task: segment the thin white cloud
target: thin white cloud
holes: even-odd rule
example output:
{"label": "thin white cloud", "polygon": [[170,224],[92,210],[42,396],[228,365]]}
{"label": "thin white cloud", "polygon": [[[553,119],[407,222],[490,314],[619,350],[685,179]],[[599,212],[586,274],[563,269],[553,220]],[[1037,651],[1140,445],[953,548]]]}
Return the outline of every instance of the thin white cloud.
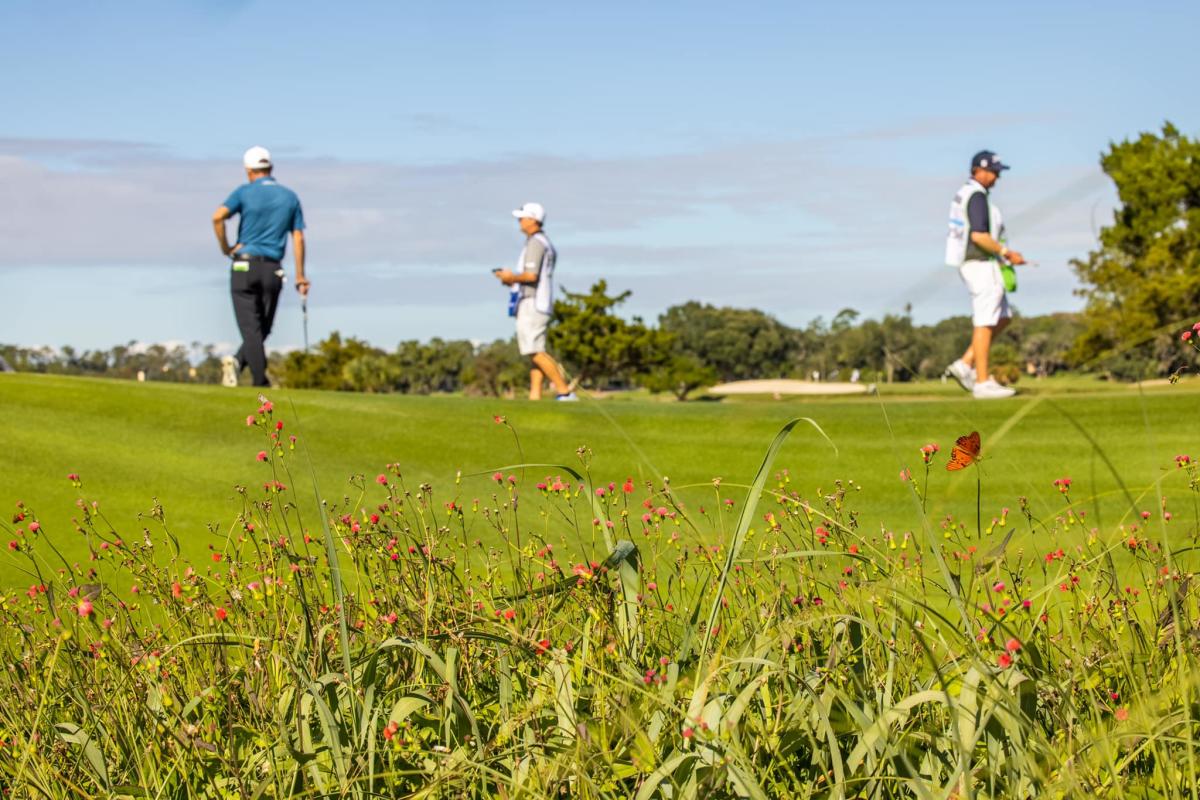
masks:
{"label": "thin white cloud", "polygon": [[[388,303],[455,310],[465,304],[487,305],[497,298],[485,270],[512,262],[520,240],[507,210],[528,199],[543,202],[551,213],[547,224],[562,254],[559,282],[579,290],[599,276],[635,293],[633,309],[649,316],[674,303],[692,299],[763,307],[795,322],[848,305],[875,314],[917,301],[920,315],[943,313],[959,302],[951,275],[939,264],[946,206],[962,175],[958,168],[931,175],[904,168],[905,158],[878,160],[879,140],[932,135],[942,122],[866,133],[840,140],[761,142],[656,157],[594,158],[519,154],[501,159],[413,165],[277,156],[279,180],[297,190],[305,204],[313,276],[322,301],[341,306]],[[110,267],[185,270],[181,294],[202,285],[218,292],[223,279],[209,220],[211,213],[244,177],[237,162],[179,158],[148,143],[0,139],[0,268]],[[1067,259],[1084,254],[1093,241],[1093,218],[1105,221],[1115,199],[1099,168],[1075,166],[1008,177],[997,194],[1018,244],[1043,262],[1046,309],[1073,305]],[[169,283],[159,281],[154,294],[170,294]],[[463,336],[478,335],[464,321]]]}

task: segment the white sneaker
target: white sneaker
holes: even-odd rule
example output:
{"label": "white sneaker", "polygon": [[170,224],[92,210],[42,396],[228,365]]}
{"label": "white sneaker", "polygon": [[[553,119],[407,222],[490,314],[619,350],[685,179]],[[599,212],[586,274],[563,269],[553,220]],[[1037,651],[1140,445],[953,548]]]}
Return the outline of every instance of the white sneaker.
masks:
{"label": "white sneaker", "polygon": [[988,380],[975,384],[973,391],[973,396],[977,399],[999,399],[1011,397],[1015,394],[1015,390],[1001,385],[993,379],[989,378]]}
{"label": "white sneaker", "polygon": [[556,396],[556,401],[567,402],[577,402],[578,398],[573,391],[565,394],[561,394]]}
{"label": "white sneaker", "polygon": [[237,361],[235,357],[231,356],[226,356],[221,359],[222,369],[222,385],[226,387],[236,387],[238,384],[238,378]]}
{"label": "white sneaker", "polygon": [[955,379],[964,390],[971,391],[975,388],[977,377],[975,369],[963,362],[960,358],[948,366],[945,372],[946,375]]}

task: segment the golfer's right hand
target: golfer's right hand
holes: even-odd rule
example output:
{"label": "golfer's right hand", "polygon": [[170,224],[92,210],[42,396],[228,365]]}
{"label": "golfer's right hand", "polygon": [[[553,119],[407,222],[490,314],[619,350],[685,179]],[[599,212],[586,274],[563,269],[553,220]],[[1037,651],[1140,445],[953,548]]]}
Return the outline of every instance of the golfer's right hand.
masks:
{"label": "golfer's right hand", "polygon": [[1027,262],[1021,253],[1010,249],[1007,253],[1007,261],[1013,265],[1021,265]]}
{"label": "golfer's right hand", "polygon": [[296,282],[296,288],[302,297],[306,298],[309,292],[311,282],[306,278],[299,278]]}

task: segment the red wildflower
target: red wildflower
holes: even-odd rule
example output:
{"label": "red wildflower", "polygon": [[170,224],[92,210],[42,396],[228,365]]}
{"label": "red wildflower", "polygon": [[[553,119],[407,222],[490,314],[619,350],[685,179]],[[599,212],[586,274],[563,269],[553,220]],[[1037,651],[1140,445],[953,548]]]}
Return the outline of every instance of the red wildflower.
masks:
{"label": "red wildflower", "polygon": [[93,611],[93,605],[90,600],[85,598],[78,603],[76,609],[80,617],[88,617]]}
{"label": "red wildflower", "polygon": [[1011,667],[1013,660],[1011,656],[1007,653],[1001,653],[997,658],[997,663],[1000,668],[1005,669]]}
{"label": "red wildflower", "polygon": [[223,622],[227,619],[227,612],[223,607],[219,607],[214,610],[214,615],[217,620]]}
{"label": "red wildflower", "polygon": [[268,455],[266,451],[260,451],[256,457],[259,462],[264,462],[268,460]]}
{"label": "red wildflower", "polygon": [[1015,638],[1009,638],[1006,643],[1005,646],[1006,651],[1010,653],[1014,653],[1021,649],[1022,646],[1019,640]]}

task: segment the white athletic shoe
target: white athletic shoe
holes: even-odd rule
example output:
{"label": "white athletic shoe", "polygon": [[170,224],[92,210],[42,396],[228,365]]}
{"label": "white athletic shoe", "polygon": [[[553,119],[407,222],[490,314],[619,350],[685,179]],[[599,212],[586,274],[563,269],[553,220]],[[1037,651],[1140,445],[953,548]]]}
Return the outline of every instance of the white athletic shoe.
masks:
{"label": "white athletic shoe", "polygon": [[948,366],[945,372],[946,375],[955,379],[964,390],[971,391],[975,388],[977,377],[975,369],[963,362],[960,358]]}
{"label": "white athletic shoe", "polygon": [[973,391],[973,396],[977,399],[999,399],[1011,397],[1015,394],[1015,390],[1001,385],[993,379],[989,378],[988,380],[975,384]]}
{"label": "white athletic shoe", "polygon": [[238,384],[237,359],[233,356],[226,356],[221,359],[222,369],[222,385],[226,387],[236,387]]}
{"label": "white athletic shoe", "polygon": [[556,401],[565,402],[577,402],[578,398],[573,391],[565,394],[561,394],[556,396]]}

